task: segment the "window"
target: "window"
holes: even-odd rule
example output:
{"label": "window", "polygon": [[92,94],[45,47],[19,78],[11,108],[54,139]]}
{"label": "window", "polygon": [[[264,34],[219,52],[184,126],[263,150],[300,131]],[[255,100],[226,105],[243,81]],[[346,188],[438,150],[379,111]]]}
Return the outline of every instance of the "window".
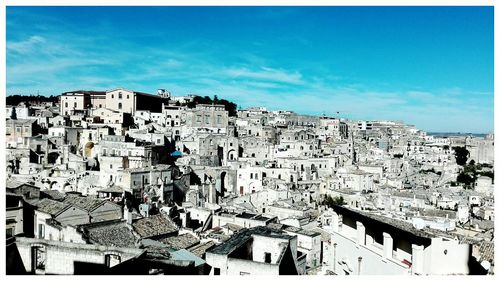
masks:
{"label": "window", "polygon": [[122,94],[123,93],[119,92],[118,97],[120,99],[122,99]]}
{"label": "window", "polygon": [[42,270],[46,269],[45,268],[46,260],[46,251],[45,247],[37,246],[39,247],[32,247],[32,269],[34,273],[37,269]]}
{"label": "window", "polygon": [[75,101],[74,103],[74,108],[78,107],[77,106],[77,103]]}
{"label": "window", "polygon": [[112,93],[111,98],[114,99],[114,95]]}
{"label": "window", "polygon": [[264,262],[267,263],[271,263],[271,253],[265,252],[264,255],[265,253]]}
{"label": "window", "polygon": [[68,107],[68,103],[66,101],[65,103],[65,107]]}
{"label": "window", "polygon": [[21,133],[21,127],[16,127],[16,131],[17,133]]}
{"label": "window", "polygon": [[122,107],[122,103],[118,103],[118,109],[120,109],[121,111]]}
{"label": "window", "polygon": [[221,116],[219,115],[217,115],[217,124],[221,124]]}
{"label": "window", "polygon": [[214,275],[220,275],[220,268],[215,268],[214,266]]}
{"label": "window", "polygon": [[205,124],[209,124],[209,116],[207,115],[205,115]]}
{"label": "window", "polygon": [[201,119],[201,115],[197,115],[196,123],[197,121],[199,124],[202,120]]}
{"label": "window", "polygon": [[129,99],[129,95],[127,93],[127,99]]}
{"label": "window", "polygon": [[44,239],[45,237],[45,228],[43,224],[38,224],[38,238]]}

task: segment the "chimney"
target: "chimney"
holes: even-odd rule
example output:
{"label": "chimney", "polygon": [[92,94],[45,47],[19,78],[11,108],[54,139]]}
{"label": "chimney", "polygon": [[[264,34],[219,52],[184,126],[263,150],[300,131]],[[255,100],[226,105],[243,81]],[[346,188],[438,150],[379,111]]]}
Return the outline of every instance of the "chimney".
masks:
{"label": "chimney", "polygon": [[333,231],[338,232],[339,232],[339,217],[337,213],[335,212],[332,213],[332,217],[331,226]]}
{"label": "chimney", "polygon": [[383,248],[384,258],[392,258],[393,248],[393,238],[389,234],[384,232],[383,235]]}
{"label": "chimney", "polygon": [[412,275],[422,275],[424,270],[424,246],[412,244]]}
{"label": "chimney", "polygon": [[358,243],[362,245],[365,245],[366,239],[365,227],[364,226],[361,222],[356,222],[356,226],[357,232]]}
{"label": "chimney", "polygon": [[127,224],[131,225],[132,223],[132,213],[126,205],[124,208],[124,210],[123,219],[126,220]]}

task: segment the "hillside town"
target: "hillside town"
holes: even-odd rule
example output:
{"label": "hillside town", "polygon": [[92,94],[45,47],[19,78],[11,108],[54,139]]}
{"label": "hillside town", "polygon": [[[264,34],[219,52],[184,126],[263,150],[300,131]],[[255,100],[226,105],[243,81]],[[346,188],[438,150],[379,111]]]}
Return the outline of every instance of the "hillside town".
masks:
{"label": "hillside town", "polygon": [[400,121],[347,119],[338,114],[334,116],[309,116],[285,110],[271,111],[263,107],[240,108],[230,101],[214,97],[191,95],[175,96],[163,88],[152,94],[119,88],[105,91],[80,90],[61,93],[56,102],[26,100],[6,107],[6,250],[7,274],[55,274],[248,275],[494,275],[494,135],[477,136],[465,134],[443,136],[432,134]]}

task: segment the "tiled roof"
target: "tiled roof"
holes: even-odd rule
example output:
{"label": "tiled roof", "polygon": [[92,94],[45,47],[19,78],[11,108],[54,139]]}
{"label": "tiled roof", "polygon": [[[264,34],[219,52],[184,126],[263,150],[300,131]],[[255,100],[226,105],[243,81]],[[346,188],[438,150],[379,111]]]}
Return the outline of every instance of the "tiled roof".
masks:
{"label": "tiled roof", "polygon": [[494,259],[494,244],[493,242],[483,241],[479,244],[479,252],[480,254],[479,261],[493,261]]}
{"label": "tiled roof", "polygon": [[159,240],[161,242],[171,249],[179,250],[182,249],[186,249],[195,245],[199,243],[199,239],[193,235],[188,233],[186,233],[178,236],[163,238]]}
{"label": "tiled roof", "polygon": [[103,200],[95,199],[91,197],[82,196],[74,195],[69,195],[62,201],[65,203],[76,206],[89,212],[93,211],[96,208],[103,204],[104,202]]}
{"label": "tiled roof", "polygon": [[214,241],[209,241],[207,242],[195,245],[187,249],[189,251],[195,255],[199,257],[202,257],[205,253],[206,251],[210,249],[216,245]]}
{"label": "tiled roof", "polygon": [[90,243],[97,244],[106,246],[127,247],[134,247],[136,242],[138,239],[133,233],[131,229],[126,222],[122,221],[109,221],[101,223],[95,223],[81,226],[82,230],[88,238]]}
{"label": "tiled roof", "polygon": [[141,238],[145,238],[164,235],[178,231],[177,227],[171,219],[161,214],[150,216],[151,217],[142,218],[136,221],[132,224],[134,230],[139,234]]}
{"label": "tiled roof", "polygon": [[66,195],[65,194],[60,192],[56,190],[41,190],[43,191],[39,191],[49,197],[51,199],[55,200],[60,201],[65,198]]}
{"label": "tiled roof", "polygon": [[51,215],[56,215],[68,208],[71,206],[68,204],[53,200],[51,199],[46,198],[36,201],[32,202],[37,208],[37,210]]}

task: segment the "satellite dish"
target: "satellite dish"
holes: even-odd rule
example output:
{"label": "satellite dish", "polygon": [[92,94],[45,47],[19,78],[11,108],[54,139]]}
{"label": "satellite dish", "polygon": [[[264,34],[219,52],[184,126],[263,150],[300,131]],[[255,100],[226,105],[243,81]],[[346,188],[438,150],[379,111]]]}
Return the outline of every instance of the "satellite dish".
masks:
{"label": "satellite dish", "polygon": [[480,263],[482,267],[486,270],[489,270],[491,266],[490,262],[485,260]]}
{"label": "satellite dish", "polygon": [[424,220],[423,220],[419,218],[414,218],[413,221],[413,227],[414,227],[419,230],[423,230],[421,229],[425,228],[425,224]]}

